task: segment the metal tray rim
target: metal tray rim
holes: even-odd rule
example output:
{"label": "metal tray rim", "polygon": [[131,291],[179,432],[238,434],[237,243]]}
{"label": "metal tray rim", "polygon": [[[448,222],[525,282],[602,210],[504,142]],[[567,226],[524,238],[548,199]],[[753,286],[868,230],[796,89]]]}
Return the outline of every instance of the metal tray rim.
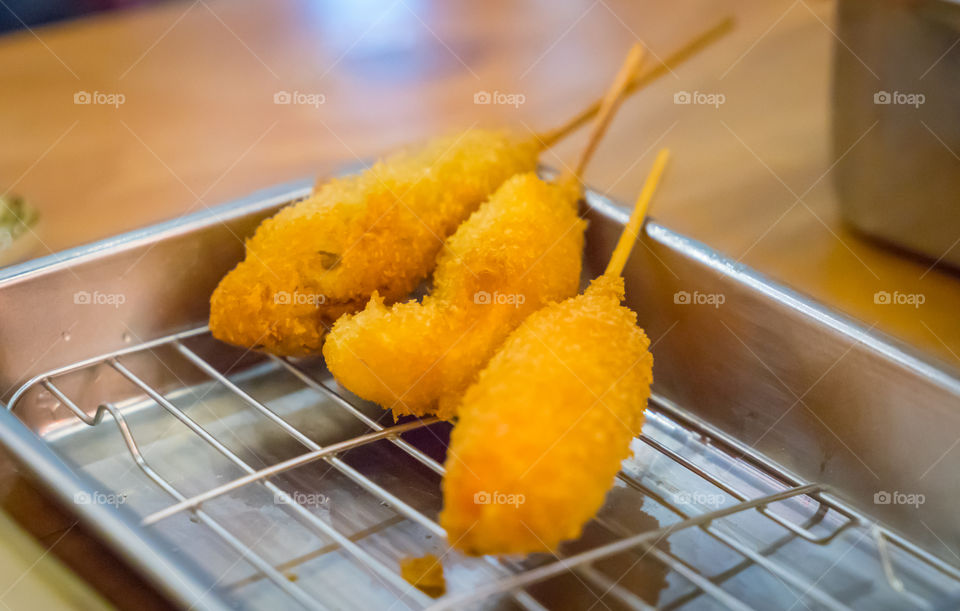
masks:
{"label": "metal tray rim", "polygon": [[[645,232],[657,241],[668,245],[725,276],[744,284],[770,298],[856,341],[914,371],[952,393],[960,394],[960,370],[934,357],[920,353],[918,349],[884,332],[869,328],[860,320],[831,308],[797,290],[789,288],[746,265],[738,262],[701,242],[678,233],[651,219],[644,226]],[[625,224],[629,217],[629,209],[615,203],[606,196],[590,191],[590,206],[621,224]]]}
{"label": "metal tray rim", "polygon": [[71,506],[84,525],[94,530],[108,542],[113,550],[122,555],[130,566],[141,572],[162,593],[186,606],[193,606],[202,600],[205,609],[230,609],[196,578],[200,571],[191,571],[189,561],[184,558],[174,558],[166,552],[152,534],[141,528],[137,522],[108,505],[73,503],[74,495],[84,493],[92,496],[96,491],[86,480],[73,471],[57,457],[53,450],[32,434],[12,412],[2,408],[0,412],[0,443],[41,482],[45,489],[65,506]]}

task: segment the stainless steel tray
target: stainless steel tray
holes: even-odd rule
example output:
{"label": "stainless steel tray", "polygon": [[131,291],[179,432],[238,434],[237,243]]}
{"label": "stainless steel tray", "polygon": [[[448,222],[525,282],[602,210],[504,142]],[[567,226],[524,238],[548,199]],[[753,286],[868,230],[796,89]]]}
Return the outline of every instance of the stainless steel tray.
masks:
{"label": "stainless steel tray", "polygon": [[[628,300],[655,343],[655,394],[646,424],[599,517],[556,557],[469,558],[448,550],[436,519],[447,425],[423,420],[395,425],[387,414],[338,388],[319,359],[282,360],[244,352],[213,341],[205,329],[208,296],[222,275],[242,256],[242,241],[263,217],[309,192],[306,180],[186,218],[4,270],[0,275],[0,386],[7,409],[0,411],[0,440],[15,457],[162,592],[184,607],[437,608],[894,609],[960,607],[957,504],[960,425],[960,379],[955,371],[920,359],[907,349],[744,268],[703,246],[650,221],[626,271]],[[627,213],[592,192],[584,212],[590,221],[585,278],[602,269]],[[443,557],[449,593],[434,601],[399,578],[399,560],[430,552]],[[200,494],[201,509],[170,511],[174,502]]]}

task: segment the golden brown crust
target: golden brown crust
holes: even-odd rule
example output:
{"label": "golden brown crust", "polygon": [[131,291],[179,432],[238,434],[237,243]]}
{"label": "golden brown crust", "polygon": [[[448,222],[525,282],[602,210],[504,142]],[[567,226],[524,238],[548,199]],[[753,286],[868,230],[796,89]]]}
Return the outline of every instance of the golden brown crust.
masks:
{"label": "golden brown crust", "polygon": [[471,130],[457,136],[435,139],[416,151],[394,155],[358,175],[330,181],[307,199],[288,207],[262,223],[248,243],[246,258],[222,280],[212,296],[210,326],[215,338],[244,347],[255,347],[279,355],[318,354],[327,328],[342,314],[359,310],[376,290],[391,303],[409,294],[431,271],[444,239],[509,176],[534,169],[538,148],[535,143],[503,131]]}
{"label": "golden brown crust", "polygon": [[577,188],[553,185],[529,173],[512,177],[451,236],[440,255],[434,277],[434,291],[421,303],[411,302],[385,307],[383,299],[373,299],[362,312],[339,319],[329,336],[323,350],[328,367],[340,383],[359,396],[400,414],[426,415],[433,413],[444,419],[452,419],[463,392],[506,337],[524,318],[548,303],[575,295],[579,282],[585,222],[577,216]]}
{"label": "golden brown crust", "polygon": [[583,526],[599,510],[634,436],[640,432],[652,377],[653,360],[645,333],[636,325],[636,314],[619,304],[623,294],[622,278],[600,277],[583,295],[540,309],[515,330],[465,394],[451,440],[443,483],[444,507],[439,520],[453,543],[468,553],[527,553],[555,550],[560,542],[579,537]]}

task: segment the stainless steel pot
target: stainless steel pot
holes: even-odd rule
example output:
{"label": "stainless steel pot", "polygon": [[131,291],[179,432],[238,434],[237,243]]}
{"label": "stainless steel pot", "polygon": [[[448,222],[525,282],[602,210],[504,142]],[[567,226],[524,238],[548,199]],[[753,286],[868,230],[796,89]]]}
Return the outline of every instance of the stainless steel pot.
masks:
{"label": "stainless steel pot", "polygon": [[858,231],[943,264],[960,266],[960,44],[960,3],[950,0],[839,0],[834,67],[833,134],[835,154],[839,157],[860,137],[864,139],[839,161],[834,175],[844,219]]}

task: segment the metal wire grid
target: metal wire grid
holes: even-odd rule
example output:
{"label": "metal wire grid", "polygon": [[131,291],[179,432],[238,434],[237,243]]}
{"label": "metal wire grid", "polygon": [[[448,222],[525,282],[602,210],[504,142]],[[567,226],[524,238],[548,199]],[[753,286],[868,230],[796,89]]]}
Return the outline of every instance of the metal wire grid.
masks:
{"label": "metal wire grid", "polygon": [[[288,359],[269,357],[310,388],[330,397],[334,403],[371,429],[369,433],[322,447],[265,405],[248,394],[182,341],[209,333],[205,326],[129,347],[37,375],[15,392],[7,406],[11,411],[30,388],[42,386],[87,425],[97,426],[105,414],[111,414],[135,463],[148,478],[175,500],[174,504],[143,519],[143,526],[149,526],[182,511],[189,511],[266,578],[307,609],[324,609],[323,604],[292,581],[201,508],[204,502],[253,483],[267,488],[302,525],[331,539],[356,562],[412,604],[433,609],[452,609],[500,595],[509,595],[525,610],[545,609],[525,588],[571,571],[631,609],[653,609],[643,599],[594,568],[592,563],[637,549],[685,578],[697,588],[687,598],[705,594],[726,609],[742,610],[751,608],[717,585],[718,577],[709,577],[689,563],[657,547],[654,543],[682,530],[698,528],[745,559],[746,563],[758,566],[826,609],[850,608],[791,567],[767,557],[767,550],[758,550],[715,526],[716,520],[754,510],[812,544],[826,545],[851,526],[869,527],[876,540],[882,568],[891,587],[915,604],[919,598],[906,590],[894,571],[887,546],[896,546],[949,577],[960,582],[960,572],[835,499],[819,484],[798,481],[706,424],[663,402],[651,407],[761,468],[784,485],[779,492],[752,498],[651,437],[641,435],[643,443],[737,500],[733,505],[694,515],[663,501],[681,520],[668,526],[632,535],[598,518],[596,522],[619,537],[612,542],[528,570],[503,559],[484,557],[504,576],[464,593],[453,593],[435,601],[410,586],[397,571],[377,559],[270,481],[271,477],[321,459],[403,516],[442,538],[447,536],[438,523],[338,458],[339,453],[385,439],[441,477],[445,468],[399,435],[437,422],[433,417],[383,428],[337,392]],[[147,463],[120,409],[111,403],[102,403],[91,417],[55,384],[54,378],[103,363],[111,367],[228,460],[245,472],[244,476],[188,499]],[[120,357],[168,345],[259,414],[273,422],[309,450],[293,458],[262,469],[253,468],[158,391],[121,363]],[[805,526],[796,524],[769,510],[771,504],[806,495],[819,505]],[[844,523],[821,537],[809,530],[831,511],[843,516]],[[657,498],[657,494],[623,471],[618,476],[624,484]]]}

